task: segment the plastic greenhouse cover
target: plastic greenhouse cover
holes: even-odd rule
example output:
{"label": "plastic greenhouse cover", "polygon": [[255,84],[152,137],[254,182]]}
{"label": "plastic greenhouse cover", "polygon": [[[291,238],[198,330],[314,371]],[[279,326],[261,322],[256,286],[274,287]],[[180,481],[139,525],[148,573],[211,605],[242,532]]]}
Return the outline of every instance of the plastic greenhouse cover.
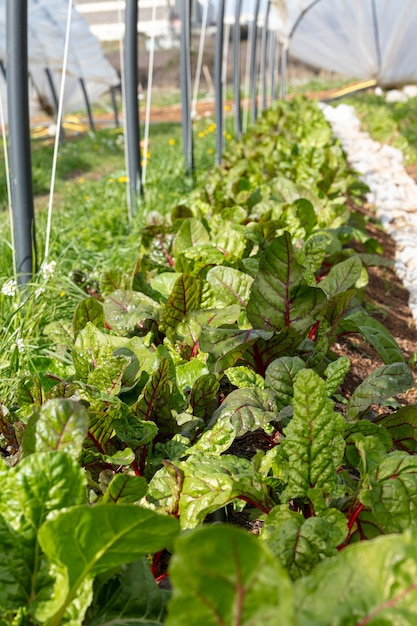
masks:
{"label": "plastic greenhouse cover", "polygon": [[[57,94],[59,94],[64,51],[68,6],[68,0],[28,0],[28,47],[30,82],[29,89],[31,114],[38,112],[40,99],[53,109],[53,99],[44,68],[50,69]],[[113,86],[118,85],[120,81],[115,70],[105,57],[102,51],[98,40],[91,32],[85,18],[73,7],[71,15],[71,23],[68,60],[64,97],[64,111],[69,112],[86,108],[79,78],[83,78],[90,102],[97,100]],[[0,58],[6,66],[6,0],[0,0]],[[6,100],[6,90],[4,78],[0,75],[0,88],[5,116],[7,121]]]}
{"label": "plastic greenhouse cover", "polygon": [[278,29],[282,41],[289,43],[290,54],[310,64],[360,79],[376,79],[379,84],[388,85],[412,83],[417,81],[417,0],[272,0],[278,12],[281,23]]}

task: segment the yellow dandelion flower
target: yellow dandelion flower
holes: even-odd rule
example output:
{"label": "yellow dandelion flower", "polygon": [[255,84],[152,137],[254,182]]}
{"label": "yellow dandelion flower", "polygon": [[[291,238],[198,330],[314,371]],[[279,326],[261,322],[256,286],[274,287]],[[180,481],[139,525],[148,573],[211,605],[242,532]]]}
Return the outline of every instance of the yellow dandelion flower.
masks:
{"label": "yellow dandelion flower", "polygon": [[199,132],[198,135],[199,138],[204,138],[205,134],[204,132]]}
{"label": "yellow dandelion flower", "polygon": [[66,292],[64,291],[60,291],[59,295],[60,297],[64,297],[66,296]]}
{"label": "yellow dandelion flower", "polygon": [[214,149],[213,148],[209,148],[207,151],[208,154],[212,154],[214,153]]}
{"label": "yellow dandelion flower", "polygon": [[229,140],[233,139],[232,138],[232,135],[228,133],[226,135],[226,139]]}
{"label": "yellow dandelion flower", "polygon": [[146,158],[149,159],[151,156],[151,152],[148,151],[146,154]]}
{"label": "yellow dandelion flower", "polygon": [[230,111],[231,109],[232,108],[228,105],[225,105],[224,108],[225,111]]}
{"label": "yellow dandelion flower", "polygon": [[108,182],[114,182],[115,179],[113,177],[109,177],[108,180]]}
{"label": "yellow dandelion flower", "polygon": [[168,143],[172,146],[175,145],[175,139],[171,138]]}
{"label": "yellow dandelion flower", "polygon": [[85,179],[83,177],[79,177],[81,178],[78,178],[78,183],[81,184],[85,182]]}
{"label": "yellow dandelion flower", "polygon": [[87,194],[82,197],[86,200],[87,200],[91,197]]}
{"label": "yellow dandelion flower", "polygon": [[128,180],[127,176],[125,175],[124,175],[117,178],[117,182],[122,183],[126,183]]}

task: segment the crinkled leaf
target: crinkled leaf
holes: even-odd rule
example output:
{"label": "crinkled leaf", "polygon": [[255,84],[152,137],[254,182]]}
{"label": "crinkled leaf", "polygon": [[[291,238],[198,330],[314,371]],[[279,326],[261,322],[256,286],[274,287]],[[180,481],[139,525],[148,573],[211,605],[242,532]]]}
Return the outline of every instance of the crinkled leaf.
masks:
{"label": "crinkled leaf", "polygon": [[176,367],[176,382],[179,390],[184,397],[189,393],[194,383],[202,376],[208,374],[208,370],[205,363],[196,358],[192,358],[191,360],[184,363],[179,363]]}
{"label": "crinkled leaf", "polygon": [[224,372],[231,384],[241,389],[249,387],[257,387],[262,389],[265,388],[265,381],[262,376],[261,376],[248,367],[242,366],[236,366],[228,369]]}
{"label": "crinkled leaf", "polygon": [[103,306],[101,302],[95,298],[89,297],[78,303],[75,310],[73,318],[73,331],[75,338],[86,325],[89,322],[100,328],[104,328],[104,315]]}
{"label": "crinkled leaf", "polygon": [[201,294],[201,285],[199,280],[191,275],[181,274],[177,279],[171,292],[166,302],[162,319],[161,324],[168,327],[174,328],[182,321],[190,311],[200,308]]}
{"label": "crinkled leaf", "polygon": [[234,324],[237,320],[241,312],[241,308],[236,305],[218,309],[209,308],[207,309],[200,309],[195,311],[191,311],[186,317],[176,328],[175,337],[182,342],[187,344],[192,347],[198,342],[204,328],[208,326],[214,329],[225,324]]}
{"label": "crinkled leaf", "polygon": [[405,361],[403,353],[401,349],[393,337],[389,332],[381,323],[374,319],[363,311],[356,311],[345,318],[343,322],[343,330],[348,331],[359,332],[374,348],[377,351],[384,363],[388,364]]}
{"label": "crinkled leaf", "polygon": [[298,347],[301,343],[303,338],[294,328],[285,328],[280,333],[276,333],[269,339],[259,338],[253,345],[249,346],[245,354],[245,361],[250,364],[257,373],[264,376],[267,368],[275,359],[285,355],[286,356],[295,355]]}
{"label": "crinkled leaf", "polygon": [[287,487],[282,497],[284,502],[292,498],[306,496],[310,489],[319,489],[325,495],[332,495],[334,489],[337,482],[337,471],[341,463],[344,449],[344,442],[341,434],[343,427],[343,419],[341,415],[333,411],[333,403],[328,397],[325,383],[314,371],[305,369],[298,373],[295,380],[293,401],[294,413],[292,420],[284,430],[287,439],[282,443],[289,462],[289,478]]}
{"label": "crinkled leaf", "polygon": [[407,390],[415,383],[411,372],[407,365],[403,363],[393,363],[378,368],[373,372],[357,387],[348,401],[347,410],[347,419],[354,420],[372,404],[381,402],[387,398]]}
{"label": "crinkled leaf", "polygon": [[207,243],[210,241],[210,237],[202,222],[194,218],[190,217],[183,220],[180,228],[176,235],[173,248],[174,254],[176,257],[183,251],[192,248],[197,245]]}
{"label": "crinkled leaf", "polygon": [[117,419],[114,420],[113,425],[116,434],[119,439],[127,444],[134,450],[148,443],[154,439],[158,433],[158,429],[155,423],[149,420],[141,420],[131,414],[126,414]]}
{"label": "crinkled leaf", "polygon": [[130,465],[135,459],[135,455],[133,451],[129,448],[125,448],[125,449],[117,451],[112,454],[104,454],[100,455],[104,462],[110,464],[119,466],[126,465]]}
{"label": "crinkled leaf", "polygon": [[267,386],[272,388],[276,393],[277,406],[280,409],[292,404],[294,379],[297,373],[306,367],[304,361],[298,357],[289,357],[285,356],[274,360],[268,367],[265,374],[265,382]]}
{"label": "crinkled leaf", "polygon": [[275,507],[268,515],[261,531],[261,540],[265,542],[279,560],[281,564],[288,572],[292,580],[308,574],[321,560],[337,554],[337,546],[343,542],[347,533],[347,524],[345,516],[335,509],[329,509],[324,517],[311,517],[305,520],[302,514],[290,510],[286,504]]}
{"label": "crinkled leaf", "polygon": [[140,558],[170,546],[178,531],[178,522],[174,518],[161,515],[134,505],[125,505],[103,504],[99,506],[76,506],[62,511],[55,517],[46,521],[39,532],[39,541],[41,546],[51,563],[55,565],[65,581],[67,588],[67,595],[61,606],[51,620],[51,624],[59,624],[70,601],[81,584],[96,574],[108,571],[123,564],[133,562]]}
{"label": "crinkled leaf", "polygon": [[220,266],[210,269],[207,275],[207,280],[212,286],[215,291],[216,299],[218,305],[228,306],[235,304],[239,304],[241,308],[245,308],[248,301],[253,280],[249,275],[230,267]]}
{"label": "crinkled leaf", "polygon": [[162,468],[157,471],[149,483],[148,487],[148,491],[146,499],[149,504],[160,512],[178,517],[179,503],[183,482],[183,473],[179,467],[170,461],[164,460]]}
{"label": "crinkled leaf", "polygon": [[375,421],[386,429],[391,436],[395,447],[400,450],[404,450],[412,454],[417,451],[417,405],[399,408],[394,414],[377,417]]}
{"label": "crinkled leaf", "polygon": [[137,502],[147,493],[147,483],[144,477],[138,476],[134,476],[126,474],[116,474],[108,485],[101,502],[112,502],[116,504],[127,504]]}
{"label": "crinkled leaf", "polygon": [[107,359],[108,360],[97,363],[93,370],[88,374],[87,381],[88,384],[96,388],[105,394],[111,396],[117,396],[121,391],[127,368],[128,368],[131,363],[131,358],[125,354],[113,355]]}
{"label": "crinkled leaf", "polygon": [[131,275],[125,273],[118,269],[108,269],[103,272],[100,276],[100,293],[104,294],[108,294],[117,290],[127,290],[131,289],[132,285],[132,279]]}
{"label": "crinkled leaf", "polygon": [[66,452],[75,458],[80,454],[83,442],[88,432],[88,417],[84,406],[77,402],[72,400],[56,398],[49,400],[31,417],[25,430],[23,441],[23,449],[26,455],[33,452],[44,452],[54,450],[60,450]]}
{"label": "crinkled leaf", "polygon": [[119,289],[106,296],[103,304],[106,322],[113,330],[121,332],[137,329],[142,330],[144,327],[144,321],[148,319],[159,320],[159,304],[154,300],[142,293],[133,291]]}
{"label": "crinkled leaf", "polygon": [[416,535],[408,533],[383,537],[349,546],[335,557],[318,564],[311,574],[297,581],[294,587],[298,626],[328,626],[329,624],[386,626],[390,625],[413,626],[417,619],[417,561],[415,549]]}
{"label": "crinkled leaf", "polygon": [[228,394],[224,401],[213,414],[207,429],[194,446],[190,448],[189,453],[204,452],[211,454],[221,454],[230,446],[234,438],[242,436],[248,432],[266,428],[270,422],[278,419],[278,414],[275,402],[275,393],[271,390],[253,387],[234,390]]}
{"label": "crinkled leaf", "polygon": [[269,511],[273,505],[268,493],[268,488],[262,476],[256,470],[251,462],[246,459],[228,455],[213,457],[200,454],[194,454],[185,461],[180,462],[179,466],[183,473],[184,477],[179,504],[179,509],[182,528],[191,528],[202,522],[208,514],[224,506],[236,498],[249,499],[253,505],[257,506],[263,511]]}
{"label": "crinkled leaf", "polygon": [[192,409],[193,414],[197,417],[206,418],[211,415],[214,409],[213,404],[216,404],[216,399],[220,384],[216,376],[212,374],[206,374],[199,377],[193,384],[189,398],[189,404]]}
{"label": "crinkled leaf", "polygon": [[94,597],[92,605],[89,609],[86,622],[91,626],[101,626],[114,623],[120,626],[136,625],[151,626],[163,626],[166,607],[170,594],[159,587],[155,581],[150,569],[149,559],[143,558],[122,568],[117,574],[110,579],[106,576],[100,577],[96,580]]}
{"label": "crinkled leaf", "polygon": [[134,413],[139,419],[147,421],[150,420],[154,421],[158,427],[160,434],[173,434],[178,431],[177,425],[171,413],[171,387],[169,377],[169,360],[162,356],[158,368],[152,374],[136,404],[132,409]]}
{"label": "crinkled leaf", "polygon": [[260,260],[260,268],[252,287],[247,309],[247,315],[254,328],[277,331],[290,326],[302,332],[313,324],[318,313],[323,306],[326,299],[323,291],[318,288],[307,286],[303,278],[303,267],[298,262],[296,258],[289,233],[285,233],[280,237],[276,238],[266,249]]}
{"label": "crinkled leaf", "polygon": [[353,287],[361,275],[362,268],[362,264],[359,258],[355,255],[333,266],[328,273],[319,283],[319,285],[329,299],[340,293],[347,291],[349,288]]}
{"label": "crinkled leaf", "polygon": [[271,554],[255,537],[231,526],[216,526],[197,529],[180,537],[176,543],[174,554],[169,571],[174,587],[173,597],[168,606],[167,626],[187,626],[191,624],[209,626],[218,626],[222,624],[276,626],[278,622],[286,626],[294,625],[293,615],[292,592],[288,577]]}
{"label": "crinkled leaf", "polygon": [[[343,433],[346,443],[345,455],[348,462],[352,467],[361,467],[361,459],[365,474],[368,472],[370,459],[370,451],[372,446],[372,457],[377,458],[384,457],[392,448],[392,440],[387,430],[382,426],[374,422],[367,420],[361,420],[346,424]],[[368,440],[368,445],[362,446],[363,437]],[[372,438],[372,443],[369,439]]]}
{"label": "crinkled leaf", "polygon": [[406,453],[397,451],[388,455],[380,464],[375,475],[375,479],[371,481],[371,488],[361,493],[361,502],[372,509],[373,514],[379,526],[385,533],[396,532],[401,532],[409,528],[417,527],[417,458]]}
{"label": "crinkled leaf", "polygon": [[30,597],[32,610],[36,610],[40,602],[52,593],[53,578],[51,574],[49,564],[39,551],[38,540],[39,529],[49,515],[62,509],[85,501],[85,477],[77,462],[64,452],[58,451],[32,454],[21,460],[17,466],[12,468],[0,468],[1,483],[0,498],[0,585],[0,600],[2,608],[9,606],[12,610],[27,606]]}
{"label": "crinkled leaf", "polygon": [[265,339],[271,338],[272,333],[261,330],[241,330],[237,328],[229,329],[205,327],[200,340],[200,347],[203,352],[209,353],[209,358],[208,363],[213,365],[215,372],[221,372],[236,363],[245,353],[248,347],[260,338]]}
{"label": "crinkled leaf", "polygon": [[167,299],[172,291],[176,281],[181,275],[180,273],[172,272],[164,272],[159,274],[152,278],[150,282],[152,289],[156,290],[162,296],[164,301]]}
{"label": "crinkled leaf", "polygon": [[327,391],[329,396],[333,396],[336,392],[339,386],[343,383],[344,379],[350,368],[350,359],[345,356],[339,358],[336,360],[331,362],[326,368],[324,372],[326,379],[326,385]]}

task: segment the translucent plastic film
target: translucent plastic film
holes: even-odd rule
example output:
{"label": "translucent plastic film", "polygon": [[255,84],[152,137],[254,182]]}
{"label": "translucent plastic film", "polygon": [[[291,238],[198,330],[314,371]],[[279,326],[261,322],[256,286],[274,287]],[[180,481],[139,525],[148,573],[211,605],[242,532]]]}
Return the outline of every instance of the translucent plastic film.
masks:
{"label": "translucent plastic film", "polygon": [[273,0],[280,21],[279,34],[282,41],[289,41],[289,50],[292,55],[311,64],[359,79],[376,79],[380,85],[404,84],[417,81],[417,0]]}

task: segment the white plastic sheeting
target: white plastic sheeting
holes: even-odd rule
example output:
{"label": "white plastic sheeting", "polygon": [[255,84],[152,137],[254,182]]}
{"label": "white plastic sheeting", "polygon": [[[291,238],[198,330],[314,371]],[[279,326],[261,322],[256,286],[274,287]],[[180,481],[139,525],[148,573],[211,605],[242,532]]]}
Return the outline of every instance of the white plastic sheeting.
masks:
{"label": "white plastic sheeting", "polygon": [[[49,68],[58,95],[60,89],[68,6],[68,0],[28,0],[28,46],[30,81],[29,80],[30,108],[32,116],[40,110],[39,99],[53,109],[53,98],[44,68]],[[113,86],[118,85],[120,81],[115,70],[104,56],[97,38],[92,34],[85,19],[74,7],[72,12],[68,63],[64,99],[64,111],[68,112],[85,109],[85,101],[79,79],[83,78],[90,103],[96,101]],[[6,66],[6,0],[0,0],[0,59]],[[0,90],[7,121],[6,88],[4,78],[0,74]]]}
{"label": "white plastic sheeting", "polygon": [[278,11],[281,23],[278,29],[281,40],[284,44],[289,42],[289,51],[291,55],[305,62],[358,79],[374,79],[381,85],[403,84],[417,82],[417,0],[272,0]]}

